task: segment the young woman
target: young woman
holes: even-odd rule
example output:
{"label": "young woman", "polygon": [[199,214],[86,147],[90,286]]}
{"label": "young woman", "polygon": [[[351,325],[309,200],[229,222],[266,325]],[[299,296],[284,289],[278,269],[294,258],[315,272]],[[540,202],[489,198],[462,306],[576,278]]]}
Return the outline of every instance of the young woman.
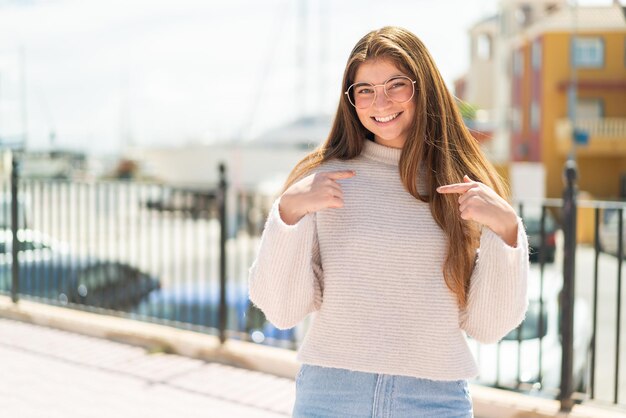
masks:
{"label": "young woman", "polygon": [[257,257],[249,271],[250,298],[277,328],[292,328],[312,312],[315,316],[297,357],[303,363],[296,379],[296,399],[293,414],[297,417],[472,417],[472,405],[466,380],[477,375],[477,367],[465,340],[465,334],[484,343],[496,342],[523,320],[527,306],[528,243],[521,220],[505,199],[502,182],[463,123],[453,99],[425,46],[414,34],[400,27],[386,27],[366,34],[352,50],[344,73],[341,99],[328,140],[296,165],[268,216]]}

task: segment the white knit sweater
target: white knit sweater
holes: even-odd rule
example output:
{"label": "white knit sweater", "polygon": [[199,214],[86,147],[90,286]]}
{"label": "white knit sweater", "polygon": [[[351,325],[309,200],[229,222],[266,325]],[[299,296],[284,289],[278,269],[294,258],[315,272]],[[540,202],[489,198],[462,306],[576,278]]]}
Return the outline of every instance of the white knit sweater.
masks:
{"label": "white knit sweater", "polygon": [[338,180],[344,193],[344,207],[324,210],[305,215],[296,225],[286,225],[280,217],[276,199],[266,222],[257,257],[249,271],[250,298],[276,327],[283,329],[294,327],[310,313],[315,315],[297,357],[300,362],[367,372],[393,374],[440,380],[457,380],[476,377],[478,370],[467,344],[464,332],[479,341],[489,343],[499,340],[523,320],[527,306],[528,246],[524,226],[519,218],[517,248],[510,247],[488,228],[482,230],[478,257],[471,280],[467,309],[461,311],[452,292],[446,286],[442,271],[446,250],[446,237],[431,215],[429,205],[416,199],[405,190],[399,176],[398,164],[401,151],[367,140],[360,156],[348,161],[331,160],[313,171],[356,170],[356,177]]}

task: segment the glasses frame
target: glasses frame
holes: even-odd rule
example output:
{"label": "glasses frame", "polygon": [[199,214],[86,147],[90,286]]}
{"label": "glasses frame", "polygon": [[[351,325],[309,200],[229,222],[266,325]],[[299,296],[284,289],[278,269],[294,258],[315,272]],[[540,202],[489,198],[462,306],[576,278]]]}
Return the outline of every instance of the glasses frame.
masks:
{"label": "glasses frame", "polygon": [[[377,96],[377,91],[376,87],[383,87],[383,91],[388,100],[400,104],[409,102],[414,97],[416,80],[412,80],[410,77],[402,75],[396,75],[387,79],[384,83],[375,85],[371,83],[361,82],[354,83],[350,85],[344,93],[346,95],[349,102],[352,106],[358,109],[366,109],[370,107],[375,103]],[[389,95],[385,86],[391,79],[402,78],[408,79],[411,83],[412,89],[412,93],[410,97],[405,101],[400,102],[392,99]],[[371,104],[366,107],[358,107],[352,101],[349,94],[351,88],[358,84],[368,85],[373,87],[374,93],[374,97]]]}

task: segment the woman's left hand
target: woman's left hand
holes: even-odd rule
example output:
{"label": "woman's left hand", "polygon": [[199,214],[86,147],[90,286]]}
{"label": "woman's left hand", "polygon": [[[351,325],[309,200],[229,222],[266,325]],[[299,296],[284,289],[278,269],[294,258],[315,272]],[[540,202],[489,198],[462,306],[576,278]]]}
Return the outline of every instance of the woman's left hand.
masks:
{"label": "woman's left hand", "polygon": [[510,204],[500,196],[491,188],[481,182],[473,181],[465,174],[463,183],[459,183],[441,186],[436,189],[440,193],[460,193],[459,202],[460,215],[462,219],[474,221],[486,226],[496,233],[510,246],[516,247],[517,243],[518,221],[517,214]]}

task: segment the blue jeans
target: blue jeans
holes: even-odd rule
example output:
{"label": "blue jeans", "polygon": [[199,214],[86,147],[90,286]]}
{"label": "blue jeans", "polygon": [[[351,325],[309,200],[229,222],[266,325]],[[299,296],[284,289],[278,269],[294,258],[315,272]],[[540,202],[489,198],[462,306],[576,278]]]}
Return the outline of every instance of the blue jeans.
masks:
{"label": "blue jeans", "polygon": [[369,373],[303,364],[296,378],[296,398],[293,413],[293,418],[350,417],[393,418],[424,418],[428,417],[445,418],[473,418],[472,405],[466,380],[440,381],[395,375]]}

